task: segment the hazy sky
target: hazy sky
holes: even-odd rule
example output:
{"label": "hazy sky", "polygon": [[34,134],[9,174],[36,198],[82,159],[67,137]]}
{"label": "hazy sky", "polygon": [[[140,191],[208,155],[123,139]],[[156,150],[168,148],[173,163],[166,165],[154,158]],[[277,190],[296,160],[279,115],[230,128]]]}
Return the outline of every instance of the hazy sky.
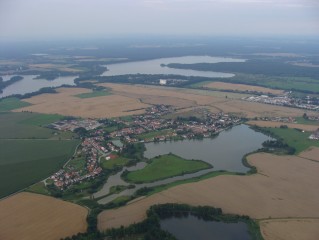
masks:
{"label": "hazy sky", "polygon": [[282,34],[297,35],[319,35],[319,0],[0,0],[0,39],[42,38],[99,37],[111,37],[115,35],[130,34],[210,35],[278,35]]}

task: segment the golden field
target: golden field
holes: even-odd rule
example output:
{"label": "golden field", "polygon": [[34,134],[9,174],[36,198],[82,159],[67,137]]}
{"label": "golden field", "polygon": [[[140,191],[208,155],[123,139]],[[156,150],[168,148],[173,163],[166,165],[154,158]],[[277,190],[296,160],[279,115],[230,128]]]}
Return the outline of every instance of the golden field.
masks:
{"label": "golden field", "polygon": [[211,83],[206,84],[202,87],[205,87],[215,89],[225,90],[244,91],[254,91],[264,93],[278,94],[282,94],[284,92],[281,90],[277,90],[264,87],[255,86],[243,84],[228,83],[222,82],[213,82]]}
{"label": "golden field", "polygon": [[54,114],[54,113],[69,116],[73,116],[91,118],[107,118],[131,115],[144,113],[144,109],[148,107],[149,105],[141,103],[138,99],[117,95],[110,95],[83,99],[75,96],[82,93],[88,93],[92,90],[81,88],[59,88],[57,94],[43,94],[23,100],[32,104],[31,106],[26,107],[15,110],[16,111],[28,111],[41,113]]}
{"label": "golden field", "polygon": [[273,128],[277,127],[278,129],[281,125],[285,125],[289,128],[294,128],[301,129],[305,131],[316,131],[319,127],[319,126],[313,125],[300,124],[292,123],[275,122],[269,121],[248,121],[247,124],[251,125],[255,125],[261,127],[269,127]]}
{"label": "golden field", "polygon": [[261,221],[260,225],[261,225],[262,234],[265,240],[317,240],[319,235],[319,219],[281,219],[277,220],[271,220]]}
{"label": "golden field", "polygon": [[[55,113],[63,115],[71,116],[99,118],[106,118],[124,116],[144,113],[144,109],[153,104],[165,104],[174,106],[180,111],[187,111],[197,107],[204,107],[208,109],[212,112],[218,112],[223,111],[228,113],[232,113],[246,117],[261,117],[265,116],[272,117],[280,116],[284,117],[289,116],[303,116],[304,110],[244,101],[239,98],[247,95],[239,94],[227,93],[227,99],[224,93],[201,90],[197,90],[166,87],[104,83],[99,85],[107,87],[112,90],[112,95],[95,97],[82,99],[74,96],[78,94],[91,92],[91,90],[82,88],[59,88],[57,94],[44,94],[23,100],[33,105],[15,110],[16,111],[29,111],[43,113]],[[308,115],[313,115],[313,112],[307,112]]]}
{"label": "golden field", "polygon": [[80,232],[85,232],[87,227],[86,218],[88,211],[83,207],[47,196],[23,192],[0,201],[0,212],[1,216],[0,221],[0,239],[7,240],[14,240],[18,239],[29,240],[41,239],[50,240],[58,240],[62,238],[76,234]]}

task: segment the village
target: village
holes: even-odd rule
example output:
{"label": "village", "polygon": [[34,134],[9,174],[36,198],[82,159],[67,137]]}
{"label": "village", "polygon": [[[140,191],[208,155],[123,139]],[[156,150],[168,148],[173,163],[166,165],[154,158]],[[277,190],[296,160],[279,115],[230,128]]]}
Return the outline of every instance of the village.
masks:
{"label": "village", "polygon": [[[214,136],[225,129],[240,123],[241,119],[238,117],[229,115],[222,112],[214,114],[209,112],[204,109],[196,109],[197,113],[200,113],[201,118],[192,116],[188,117],[180,117],[172,118],[168,115],[173,114],[177,111],[170,106],[162,105],[156,105],[147,109],[145,114],[133,116],[129,119],[125,120],[121,119],[111,119],[113,120],[101,119],[97,120],[91,119],[78,119],[63,120],[49,125],[48,127],[59,130],[76,132],[80,128],[86,129],[80,133],[81,143],[78,147],[73,157],[64,167],[49,178],[53,181],[55,186],[61,190],[64,190],[77,183],[97,177],[103,170],[100,163],[101,159],[105,160],[109,160],[112,153],[120,154],[124,146],[130,143],[160,141],[188,139],[208,137]],[[112,127],[117,129],[113,131],[109,131]]]}
{"label": "village", "polygon": [[318,99],[311,99],[308,95],[307,97],[303,99],[299,98],[291,97],[291,92],[286,92],[282,95],[278,96],[268,96],[266,95],[252,96],[244,98],[244,100],[252,102],[256,102],[261,103],[275,105],[290,107],[298,108],[303,109],[315,111],[319,111]]}

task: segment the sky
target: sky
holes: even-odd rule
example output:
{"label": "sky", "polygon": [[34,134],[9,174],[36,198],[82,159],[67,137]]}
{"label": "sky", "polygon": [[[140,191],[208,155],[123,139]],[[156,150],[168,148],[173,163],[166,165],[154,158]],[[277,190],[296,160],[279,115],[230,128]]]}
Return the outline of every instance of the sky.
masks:
{"label": "sky", "polygon": [[10,40],[33,39],[38,38],[42,39],[77,38],[89,38],[104,37],[109,38],[120,35],[159,35],[222,36],[254,36],[273,35],[277,36],[288,35],[295,35],[299,36],[308,35],[319,35],[319,0],[0,0],[0,40],[6,39]]}

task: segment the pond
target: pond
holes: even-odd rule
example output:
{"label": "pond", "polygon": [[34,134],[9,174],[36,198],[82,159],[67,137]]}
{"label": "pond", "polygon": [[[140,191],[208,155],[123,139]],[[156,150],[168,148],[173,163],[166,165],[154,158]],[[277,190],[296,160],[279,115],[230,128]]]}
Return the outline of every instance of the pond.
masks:
{"label": "pond", "polygon": [[177,69],[166,67],[162,67],[161,64],[178,63],[186,64],[199,63],[209,63],[232,62],[244,62],[244,59],[239,59],[219,57],[203,56],[186,56],[182,57],[163,58],[151,60],[141,61],[137,61],[124,63],[120,63],[107,65],[108,71],[104,72],[101,76],[111,76],[131,74],[159,74],[168,75],[170,74],[186,76],[211,77],[215,78],[218,77],[233,77],[235,74],[217,72],[205,71],[200,71],[181,69]]}
{"label": "pond", "polygon": [[205,221],[194,216],[191,215],[187,217],[177,218],[176,217],[165,219],[160,221],[161,229],[167,231],[173,235],[179,240],[192,240],[196,239],[205,240],[251,240],[252,238],[248,231],[248,227],[246,223],[242,222],[233,223],[229,223],[212,221]]}
{"label": "pond", "polygon": [[146,150],[144,153],[144,157],[151,158],[161,155],[172,153],[186,159],[192,159],[201,160],[211,164],[214,170],[222,170],[245,173],[249,169],[242,164],[242,157],[246,154],[254,151],[260,148],[263,142],[270,138],[265,135],[253,130],[246,125],[241,124],[225,131],[222,131],[216,138],[205,138],[202,140],[194,140],[172,141],[155,143],[153,142],[145,144]]}

